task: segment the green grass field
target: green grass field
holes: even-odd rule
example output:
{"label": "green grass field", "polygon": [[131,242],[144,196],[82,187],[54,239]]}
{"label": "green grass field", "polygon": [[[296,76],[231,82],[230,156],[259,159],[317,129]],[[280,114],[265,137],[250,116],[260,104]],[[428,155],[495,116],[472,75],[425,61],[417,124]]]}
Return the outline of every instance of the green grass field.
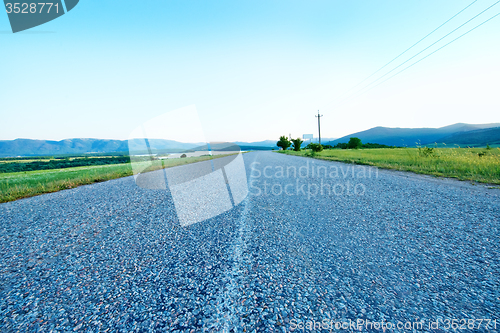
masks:
{"label": "green grass field", "polygon": [[[90,184],[132,175],[132,170],[130,162],[124,164],[120,164],[89,166],[59,169],[33,171],[9,173],[0,173],[0,203],[14,200],[76,187],[82,185]],[[193,157],[170,159],[163,159],[163,163],[157,160],[153,168],[148,168],[148,171],[198,162],[210,159],[210,156],[202,156],[198,157]],[[218,158],[228,155],[217,155],[212,158]]]}
{"label": "green grass field", "polygon": [[291,155],[308,156],[321,159],[376,166],[383,168],[426,174],[492,184],[500,184],[500,148],[485,149],[477,148],[435,148],[431,151],[417,148],[397,148],[393,149],[335,149],[325,150],[313,155],[309,149],[298,152],[288,150],[279,152]]}

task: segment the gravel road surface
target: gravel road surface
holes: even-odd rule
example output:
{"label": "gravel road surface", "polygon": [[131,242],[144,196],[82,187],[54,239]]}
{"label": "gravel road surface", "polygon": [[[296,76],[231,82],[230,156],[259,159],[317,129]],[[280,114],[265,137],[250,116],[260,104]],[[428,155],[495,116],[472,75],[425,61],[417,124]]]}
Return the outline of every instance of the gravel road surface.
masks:
{"label": "gravel road surface", "polygon": [[[373,326],[362,326],[369,322],[385,325],[389,332],[444,332],[453,319],[475,325],[475,331],[500,331],[500,258],[499,254],[500,190],[457,181],[265,152],[244,153],[250,193],[241,204],[218,216],[186,227],[180,226],[169,191],[142,189],[129,177],[11,202],[0,205],[0,332],[7,332],[151,332],[175,331],[182,332],[266,332],[313,331],[342,331],[383,332]],[[414,326],[408,330],[388,327],[399,324]],[[492,320],[486,330],[486,319]],[[414,323],[423,322],[422,328]]]}

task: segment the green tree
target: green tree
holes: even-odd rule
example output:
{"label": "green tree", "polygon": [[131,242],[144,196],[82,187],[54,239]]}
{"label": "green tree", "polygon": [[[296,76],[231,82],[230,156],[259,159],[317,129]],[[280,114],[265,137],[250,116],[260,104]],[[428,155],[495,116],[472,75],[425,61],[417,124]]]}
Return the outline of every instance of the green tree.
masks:
{"label": "green tree", "polygon": [[351,137],[348,143],[348,148],[351,149],[358,149],[362,147],[362,143],[360,139],[356,137]]}
{"label": "green tree", "polygon": [[323,150],[323,146],[319,144],[315,143],[311,143],[308,145],[309,149],[310,149],[314,152],[321,152]]}
{"label": "green tree", "polygon": [[284,150],[287,150],[291,145],[291,143],[286,136],[281,136],[279,140],[276,145]]}
{"label": "green tree", "polygon": [[301,145],[303,142],[304,141],[299,138],[295,139],[292,139],[292,140],[294,151],[300,151],[301,149]]}

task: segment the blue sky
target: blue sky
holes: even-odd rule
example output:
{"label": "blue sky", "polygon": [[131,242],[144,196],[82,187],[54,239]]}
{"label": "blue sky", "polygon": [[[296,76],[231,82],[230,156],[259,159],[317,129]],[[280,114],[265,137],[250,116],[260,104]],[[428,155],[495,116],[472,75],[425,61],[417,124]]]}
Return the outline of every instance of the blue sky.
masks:
{"label": "blue sky", "polygon": [[[260,141],[291,133],[295,138],[309,132],[317,135],[316,111],[322,112],[322,137],[338,137],[376,126],[405,127],[439,127],[458,122],[479,123],[500,122],[500,101],[498,97],[500,70],[500,20],[499,16],[387,82],[358,97],[342,101],[358,90],[347,91],[472,2],[459,0],[447,1],[396,0],[392,1],[184,1],[154,0],[140,1],[82,0],[71,12],[51,22],[24,32],[11,34],[7,14],[0,15],[0,140],[27,138],[57,140],[76,137],[126,139],[131,131],[139,125],[166,112],[195,104],[207,138],[212,141]],[[394,66],[410,57],[497,1],[478,0],[469,8],[395,62]],[[420,56],[416,60],[496,14],[500,12],[498,4]]]}

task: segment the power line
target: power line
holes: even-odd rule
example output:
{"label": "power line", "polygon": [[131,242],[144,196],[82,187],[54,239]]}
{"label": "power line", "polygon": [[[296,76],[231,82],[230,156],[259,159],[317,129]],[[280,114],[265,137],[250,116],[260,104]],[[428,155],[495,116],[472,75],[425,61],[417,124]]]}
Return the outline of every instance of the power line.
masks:
{"label": "power line", "polygon": [[[411,60],[433,46],[459,29],[473,20],[487,11],[500,2],[499,0],[464,23],[436,41],[416,54],[378,78],[349,96],[340,101],[338,105],[343,105],[348,101],[360,96],[371,90],[375,87],[380,85],[381,83],[375,85],[374,87],[369,87],[395,70]],[[437,50],[427,56],[423,58],[415,63],[405,68],[405,69],[390,77],[391,78],[424,59],[437,51]],[[474,28],[470,30],[466,33],[453,40],[452,42],[473,30],[483,24],[492,19],[492,17]],[[471,5],[474,3],[471,3],[461,11],[461,12]],[[445,46],[449,45],[451,42],[438,49],[439,50]],[[456,17],[460,12],[455,15]],[[446,22],[441,25],[442,27]],[[387,81],[386,79],[382,83]],[[439,27],[435,29],[436,31]],[[450,18],[448,21],[452,19]]]}
{"label": "power line", "polygon": [[395,70],[411,60],[422,53],[453,33],[468,23],[484,13],[499,3],[500,3],[500,0],[487,8],[464,23],[436,41],[416,54],[397,66],[375,80],[363,88],[357,91],[351,98],[365,89],[369,88],[370,86],[389,74]]}
{"label": "power line", "polygon": [[500,15],[500,13],[497,13],[497,14],[486,20],[481,23],[463,34],[451,41],[437,49],[424,57],[415,62],[398,72],[391,76],[385,80],[374,86],[369,89],[361,94],[361,95],[371,90],[387,81],[406,70],[432,55],[440,50],[454,42],[464,36],[481,26],[494,18]]}
{"label": "power line", "polygon": [[474,0],[474,1],[461,10],[446,21],[429,33],[411,46],[397,56],[393,59],[381,67],[373,73],[350,89],[349,91],[350,91],[357,87],[387,66],[393,62],[407,52],[425,39],[432,34],[442,27],[447,23],[464,11],[472,5],[478,1],[479,0]]}

